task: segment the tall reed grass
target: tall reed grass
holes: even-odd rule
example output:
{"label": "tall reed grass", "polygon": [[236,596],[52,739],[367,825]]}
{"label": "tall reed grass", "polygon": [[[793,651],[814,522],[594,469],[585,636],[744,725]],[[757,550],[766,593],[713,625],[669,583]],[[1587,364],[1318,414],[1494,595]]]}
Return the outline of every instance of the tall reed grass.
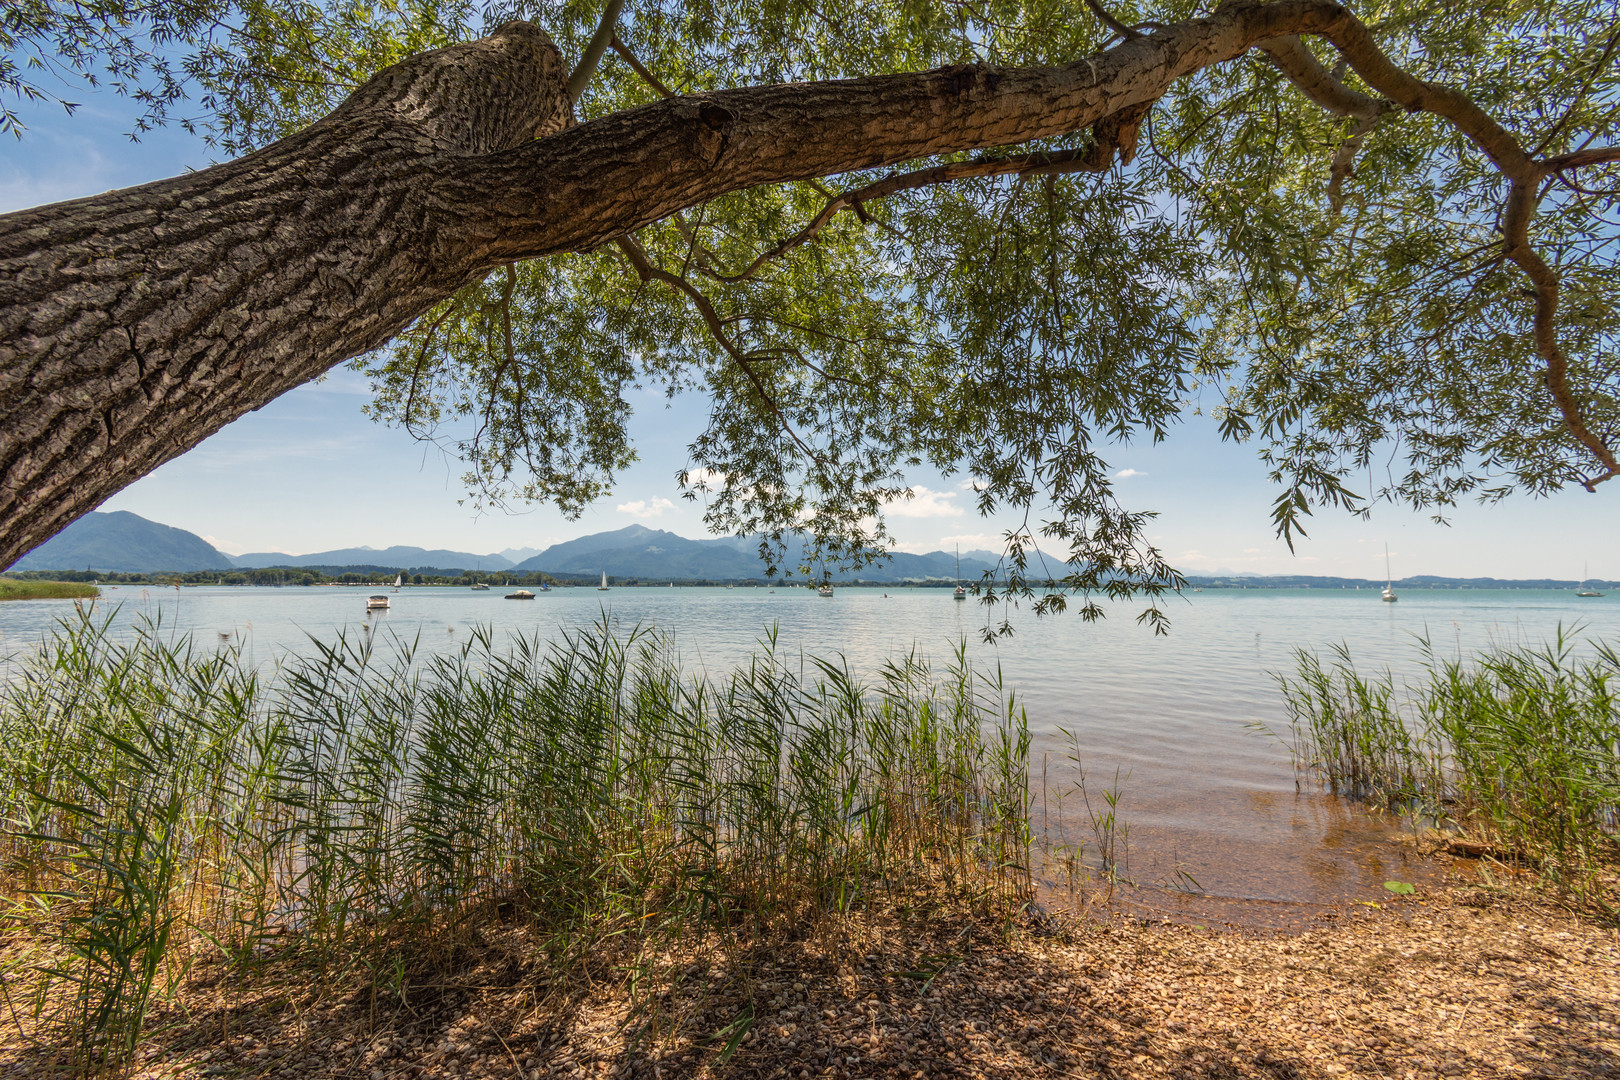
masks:
{"label": "tall reed grass", "polygon": [[1498,849],[1534,861],[1557,882],[1587,891],[1600,868],[1620,858],[1617,812],[1620,802],[1620,654],[1603,642],[1582,644],[1560,628],[1553,641],[1537,647],[1497,647],[1468,659],[1440,657],[1427,640],[1418,640],[1424,679],[1419,685],[1398,687],[1389,671],[1364,676],[1341,645],[1326,664],[1313,653],[1299,651],[1294,676],[1278,675],[1290,712],[1292,752],[1297,767],[1320,775],[1332,790],[1385,807],[1450,822],[1480,835]]}
{"label": "tall reed grass", "polygon": [[0,693],[0,870],[13,931],[34,943],[33,959],[5,975],[14,988],[32,984],[41,1030],[71,1044],[81,1071],[128,1059],[153,1000],[181,983],[195,957],[217,951],[244,967],[297,963],[334,978],[397,970],[402,955],[453,946],[498,911],[527,917],[550,960],[565,969],[608,940],[646,952],[694,932],[754,943],[803,934],[829,919],[922,888],[1016,901],[1029,890],[1028,728],[996,677],[973,673],[961,651],[938,673],[916,655],[888,662],[867,686],[840,661],[784,655],[771,635],[747,664],[721,679],[685,675],[668,643],[640,630],[620,636],[600,624],[555,643],[478,631],[453,655],[423,658],[407,640],[384,645],[340,635],[261,674],[233,650],[209,651],[145,623],[132,634],[86,618],[61,625]]}

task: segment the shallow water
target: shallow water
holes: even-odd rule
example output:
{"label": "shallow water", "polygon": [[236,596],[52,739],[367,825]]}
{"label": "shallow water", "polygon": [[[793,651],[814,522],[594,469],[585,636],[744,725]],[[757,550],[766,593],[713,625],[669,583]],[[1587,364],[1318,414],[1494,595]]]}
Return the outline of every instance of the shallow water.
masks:
{"label": "shallow water", "polygon": [[[1081,844],[1086,862],[1096,863],[1097,847],[1077,784],[1083,772],[1086,796],[1100,813],[1107,788],[1119,792],[1118,816],[1126,825],[1128,906],[1174,918],[1264,926],[1298,925],[1329,905],[1384,896],[1384,880],[1422,881],[1436,871],[1407,856],[1396,827],[1296,781],[1285,748],[1254,728],[1282,729],[1287,719],[1271,672],[1290,670],[1295,648],[1322,650],[1342,640],[1362,670],[1388,666],[1398,674],[1416,674],[1420,635],[1445,656],[1498,644],[1536,644],[1580,626],[1581,636],[1620,640],[1620,599],[1541,590],[1403,590],[1398,604],[1381,604],[1377,590],[1211,590],[1170,601],[1171,634],[1159,638],[1133,621],[1138,605],[1113,605],[1102,622],[1010,612],[1016,634],[993,645],[980,640],[987,611],[942,589],[841,589],[829,600],[802,589],[684,588],[557,589],[529,601],[505,601],[500,590],[410,586],[393,595],[390,611],[367,616],[364,599],[374,588],[124,587],[106,592],[99,608],[125,623],[144,615],[203,644],[231,641],[255,664],[341,631],[403,636],[429,652],[453,648],[476,626],[547,637],[606,618],[622,630],[640,624],[672,636],[686,663],[719,673],[741,662],[774,627],[779,648],[823,656],[842,653],[856,672],[870,672],[887,657],[914,650],[943,666],[960,642],[981,670],[997,666],[1029,713],[1035,777],[1046,780],[1034,822],[1048,849]],[[71,600],[0,603],[0,649],[26,649],[74,609]],[[1049,904],[1069,900],[1060,872],[1048,866]]]}

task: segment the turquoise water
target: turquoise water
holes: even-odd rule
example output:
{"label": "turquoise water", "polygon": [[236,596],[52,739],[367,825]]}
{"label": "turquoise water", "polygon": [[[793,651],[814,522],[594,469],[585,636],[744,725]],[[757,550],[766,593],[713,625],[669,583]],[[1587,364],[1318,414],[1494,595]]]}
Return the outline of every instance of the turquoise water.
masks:
{"label": "turquoise water", "polygon": [[[1211,590],[1168,601],[1172,633],[1159,638],[1133,621],[1139,605],[1115,604],[1101,623],[994,608],[993,621],[1009,616],[1017,632],[993,645],[980,640],[988,611],[974,601],[954,602],[948,590],[840,589],[830,600],[801,589],[645,588],[559,589],[522,602],[464,588],[408,587],[391,596],[391,610],[367,616],[364,599],[374,588],[141,588],[106,590],[98,607],[125,623],[144,615],[204,643],[232,641],[257,664],[340,631],[409,638],[428,651],[454,648],[474,626],[548,637],[605,618],[622,630],[641,624],[671,636],[685,663],[717,673],[738,664],[773,627],[781,648],[823,656],[842,654],[856,672],[871,671],[887,657],[914,650],[943,665],[960,642],[980,668],[996,667],[1029,713],[1037,778],[1044,772],[1046,797],[1036,800],[1036,826],[1053,845],[1085,842],[1089,858],[1096,851],[1076,785],[1082,769],[1093,807],[1118,776],[1119,815],[1127,824],[1133,904],[1175,916],[1263,925],[1299,923],[1323,905],[1382,896],[1385,879],[1424,880],[1437,870],[1409,859],[1395,829],[1313,789],[1299,790],[1284,747],[1254,732],[1256,724],[1279,729],[1286,720],[1271,672],[1289,669],[1295,648],[1319,649],[1344,641],[1359,665],[1416,674],[1419,635],[1447,656],[1498,644],[1534,644],[1581,626],[1583,636],[1620,641],[1620,595],[1585,600],[1567,592],[1531,590],[1403,590],[1398,604],[1382,604],[1377,590]],[[71,600],[0,604],[0,648],[12,653],[35,644],[56,620],[74,612]],[[1172,887],[1191,879],[1203,892],[1192,899]]]}

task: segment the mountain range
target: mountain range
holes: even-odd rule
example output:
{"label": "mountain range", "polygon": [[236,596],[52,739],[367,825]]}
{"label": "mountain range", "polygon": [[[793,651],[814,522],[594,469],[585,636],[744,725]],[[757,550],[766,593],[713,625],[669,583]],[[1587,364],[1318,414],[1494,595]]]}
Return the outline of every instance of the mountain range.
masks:
{"label": "mountain range", "polygon": [[[656,580],[741,580],[765,578],[765,564],[760,560],[757,537],[726,537],[692,540],[666,531],[634,525],[557,544],[513,567],[516,572],[541,571],[555,575],[588,576],[605,573],[614,578],[632,577]],[[942,551],[922,555],[894,552],[885,562],[835,577],[886,583],[914,580],[951,580],[957,577],[956,555]],[[961,576],[975,579],[995,564],[997,556],[977,550],[961,556]],[[789,543],[781,565],[790,571],[808,562],[807,545],[802,540]]]}
{"label": "mountain range", "polygon": [[[11,565],[10,570],[157,573],[280,567],[318,567],[329,573],[353,566],[386,571],[435,572],[473,570],[525,573],[538,571],[578,580],[606,573],[614,579],[636,578],[644,582],[761,580],[765,571],[755,538],[737,537],[694,539],[637,525],[567,541],[542,550],[518,548],[485,555],[408,546],[347,548],[301,555],[270,552],[230,557],[191,532],[150,521],[127,511],[89,513]],[[858,579],[883,584],[911,581],[950,581],[958,577],[956,554],[939,551],[922,555],[895,552],[883,564],[834,575],[837,580]],[[1280,588],[1293,587],[1342,588],[1378,586],[1382,580],[1300,575],[1223,574],[1187,577],[1190,585],[1218,587]],[[1395,580],[1403,588],[1569,588],[1575,582],[1558,579],[1451,578],[1422,575]],[[997,563],[996,554],[978,550],[961,554],[960,577],[971,582]],[[790,542],[782,565],[791,570],[808,561],[804,542]],[[1613,588],[1610,583],[1592,579],[1594,587]]]}
{"label": "mountain range", "polygon": [[[91,570],[101,572],[175,572],[276,567],[320,567],[326,570],[354,566],[419,570],[543,572],[569,576],[593,576],[605,572],[612,577],[651,580],[733,580],[764,579],[757,539],[738,537],[694,540],[638,525],[564,542],[537,552],[533,548],[482,554],[406,546],[349,548],[297,555],[272,552],[227,556],[193,533],[152,522],[126,511],[89,513],[12,565],[11,570]],[[870,582],[895,583],[907,580],[948,580],[957,577],[956,557],[943,551],[922,555],[895,553],[882,565],[865,567],[853,575]],[[994,554],[972,551],[961,558],[961,576],[974,579],[996,562]],[[783,565],[793,569],[807,560],[804,543],[789,543]]]}
{"label": "mountain range", "polygon": [[367,547],[347,548],[301,555],[292,555],[276,552],[253,553],[228,557],[234,566],[240,568],[342,566],[360,565],[499,571],[510,570],[517,564],[503,554],[478,555],[471,553],[397,545],[382,549]]}

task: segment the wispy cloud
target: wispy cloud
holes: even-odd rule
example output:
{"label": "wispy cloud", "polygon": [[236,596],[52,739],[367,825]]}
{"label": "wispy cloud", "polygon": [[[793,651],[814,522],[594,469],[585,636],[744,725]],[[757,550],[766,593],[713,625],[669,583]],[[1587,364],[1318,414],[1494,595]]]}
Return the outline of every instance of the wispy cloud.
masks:
{"label": "wispy cloud", "polygon": [[956,492],[942,492],[919,486],[911,489],[912,495],[909,499],[902,498],[888,502],[885,507],[886,513],[894,517],[920,518],[961,517],[965,512],[962,507],[955,504]]}
{"label": "wispy cloud", "polygon": [[1131,468],[1126,468],[1120,470],[1113,475],[1115,479],[1126,479],[1136,477],[1149,475],[1145,472]]}
{"label": "wispy cloud", "polygon": [[673,508],[675,504],[671,500],[659,497],[649,500],[636,500],[620,504],[616,508],[617,512],[625,513],[640,519],[655,518],[661,516],[664,512]]}
{"label": "wispy cloud", "polygon": [[249,550],[246,546],[236,542],[222,540],[207,534],[200,534],[200,538],[219,551],[232,556],[244,554]]}
{"label": "wispy cloud", "polygon": [[725,487],[726,477],[725,473],[705,467],[689,470],[687,480],[688,489],[706,488],[712,490],[717,490]]}

